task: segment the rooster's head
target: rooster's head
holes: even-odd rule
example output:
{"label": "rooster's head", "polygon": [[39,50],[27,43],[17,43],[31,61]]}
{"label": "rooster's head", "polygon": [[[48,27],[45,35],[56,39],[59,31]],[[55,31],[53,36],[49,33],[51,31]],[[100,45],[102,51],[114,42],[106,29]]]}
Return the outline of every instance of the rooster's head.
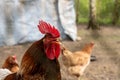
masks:
{"label": "rooster's head", "polygon": [[45,21],[40,21],[38,27],[41,33],[46,35],[44,37],[43,39],[44,49],[47,57],[51,60],[57,59],[59,57],[60,51],[60,44],[59,40],[60,34],[58,30],[53,26],[48,23],[44,22]]}

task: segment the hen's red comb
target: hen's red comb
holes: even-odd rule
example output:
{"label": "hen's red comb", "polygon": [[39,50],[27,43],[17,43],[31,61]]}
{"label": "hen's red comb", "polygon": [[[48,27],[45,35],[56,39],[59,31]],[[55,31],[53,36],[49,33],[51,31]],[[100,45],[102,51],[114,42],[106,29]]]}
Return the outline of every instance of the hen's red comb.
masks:
{"label": "hen's red comb", "polygon": [[41,33],[44,34],[50,34],[54,37],[56,38],[61,36],[60,35],[60,34],[58,30],[53,26],[48,23],[45,22],[41,20],[40,22],[39,20],[39,24],[38,27]]}
{"label": "hen's red comb", "polygon": [[14,56],[11,57],[15,60],[16,58],[15,54]]}

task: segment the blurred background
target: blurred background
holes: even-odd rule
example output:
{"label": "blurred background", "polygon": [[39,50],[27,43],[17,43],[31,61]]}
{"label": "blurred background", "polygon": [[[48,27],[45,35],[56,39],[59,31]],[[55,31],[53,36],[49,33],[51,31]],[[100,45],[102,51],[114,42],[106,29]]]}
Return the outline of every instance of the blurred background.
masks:
{"label": "blurred background", "polygon": [[119,24],[120,26],[120,20],[119,18],[120,14],[120,10],[119,12],[120,8],[120,1],[118,0],[75,0],[75,4],[77,19],[77,23],[79,24],[83,23],[87,23],[89,22],[90,4],[91,4],[95,5],[93,6],[94,12],[96,15],[96,19],[97,23],[102,24],[103,26],[103,24],[107,25],[114,24]]}
{"label": "blurred background", "polygon": [[115,25],[119,26],[120,24],[120,18],[119,20],[120,12],[120,1],[118,0],[74,0],[52,0],[48,1],[40,0],[1,0],[0,3],[0,27],[0,46],[7,45],[13,45],[21,43],[30,42],[36,41],[36,40],[40,39],[43,35],[38,31],[37,26],[39,22],[39,20],[44,20],[58,28],[61,34],[61,38],[64,40],[65,39],[70,39],[74,41],[78,40],[76,39],[81,39],[77,34],[77,25],[75,24],[85,24],[89,25],[85,28],[90,29],[88,28],[94,29],[98,29],[101,27],[98,25]]}

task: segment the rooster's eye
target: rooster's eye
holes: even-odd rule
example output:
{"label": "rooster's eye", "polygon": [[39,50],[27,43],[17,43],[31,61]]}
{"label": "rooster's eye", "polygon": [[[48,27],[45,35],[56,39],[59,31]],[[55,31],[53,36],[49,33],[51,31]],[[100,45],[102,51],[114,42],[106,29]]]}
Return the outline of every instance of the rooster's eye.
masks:
{"label": "rooster's eye", "polygon": [[56,41],[58,40],[54,40],[52,41]]}

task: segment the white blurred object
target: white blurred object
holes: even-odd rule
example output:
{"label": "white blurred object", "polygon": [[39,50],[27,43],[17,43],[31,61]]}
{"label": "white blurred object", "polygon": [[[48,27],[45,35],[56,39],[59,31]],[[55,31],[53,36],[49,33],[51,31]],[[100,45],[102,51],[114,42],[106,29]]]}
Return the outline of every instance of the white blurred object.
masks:
{"label": "white blurred object", "polygon": [[0,69],[0,80],[4,80],[4,79],[7,75],[12,74],[10,73],[12,72],[7,69]]}
{"label": "white blurred object", "polygon": [[75,24],[76,19],[74,5],[74,0],[60,0],[58,1],[59,7],[59,11],[61,23],[63,27],[64,31],[65,34],[69,35],[69,37],[75,41],[77,37],[77,31],[76,22]]}
{"label": "white blurred object", "polygon": [[44,36],[38,31],[38,30],[37,26],[39,22],[39,20],[43,20],[53,25],[57,28],[58,28],[61,34],[61,37],[64,38],[65,38],[67,34],[71,39],[75,41],[77,37],[77,32],[75,20],[74,2],[74,0],[47,0],[49,1],[43,0],[0,0],[0,46],[5,45],[12,45],[20,43],[29,42],[30,42],[38,40]]}

